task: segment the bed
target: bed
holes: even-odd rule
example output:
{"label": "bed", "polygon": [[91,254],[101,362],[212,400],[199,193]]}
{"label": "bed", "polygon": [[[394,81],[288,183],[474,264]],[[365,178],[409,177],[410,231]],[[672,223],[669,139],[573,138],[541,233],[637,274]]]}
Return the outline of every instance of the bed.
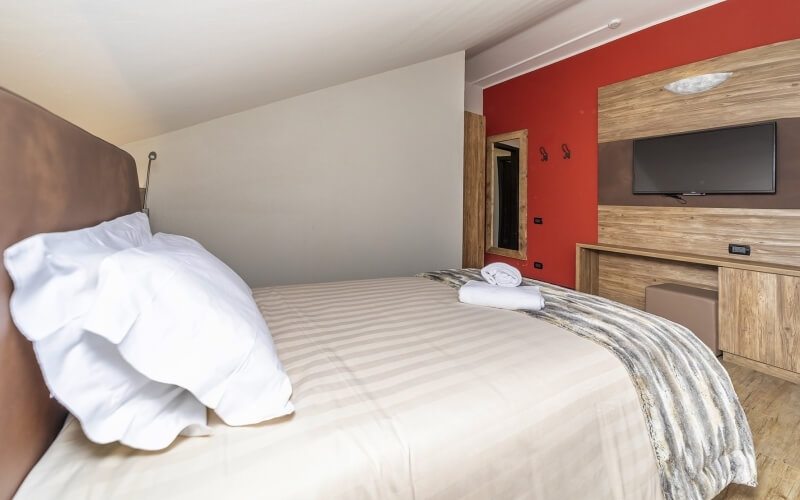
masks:
{"label": "bed", "polygon": [[[78,423],[50,398],[29,344],[16,329],[7,310],[12,284],[3,269],[0,305],[0,398],[7,403],[0,412],[0,498],[128,498],[711,498],[732,481],[755,485],[756,476],[752,437],[727,375],[710,352],[681,327],[612,302],[541,283],[548,306],[538,315],[473,306],[457,302],[457,286],[477,276],[474,270],[452,270],[409,277],[254,289],[254,299],[270,327],[279,356],[293,384],[294,414],[258,425],[230,428],[211,415],[212,437],[180,438],[165,451],[141,452],[119,444],[97,445],[87,441]],[[35,233],[81,228],[139,210],[138,183],[132,157],[12,93],[0,92],[0,179],[0,245],[4,248]]]}

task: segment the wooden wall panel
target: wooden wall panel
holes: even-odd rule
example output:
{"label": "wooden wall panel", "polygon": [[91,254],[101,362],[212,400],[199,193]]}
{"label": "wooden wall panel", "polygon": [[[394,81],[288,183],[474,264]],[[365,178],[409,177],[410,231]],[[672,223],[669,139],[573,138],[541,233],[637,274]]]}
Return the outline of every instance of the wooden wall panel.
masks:
{"label": "wooden wall panel", "polygon": [[483,267],[485,251],[484,245],[485,239],[484,231],[485,225],[485,187],[486,183],[485,170],[485,117],[465,111],[464,128],[464,174],[462,263],[463,267]]}
{"label": "wooden wall panel", "polygon": [[602,253],[599,257],[599,272],[598,295],[644,310],[645,306],[645,287],[665,283],[672,283],[717,290],[717,268],[713,266],[666,261],[644,257]]}
{"label": "wooden wall panel", "polygon": [[721,268],[719,272],[720,300],[720,349],[786,370],[800,372],[800,278],[738,269]]}
{"label": "wooden wall panel", "polygon": [[[800,371],[800,256],[800,162],[800,39],[743,51],[628,80],[599,89],[598,124],[598,243],[663,252],[704,263],[676,262],[658,258],[587,247],[578,266],[582,288],[638,308],[644,308],[644,290],[648,285],[669,282],[719,289],[720,347],[727,356],[760,370],[795,381]],[[677,206],[662,196],[632,195],[632,139],[773,120],[778,121],[776,193],[771,195],[724,195],[687,198],[687,205]],[[689,76],[722,71],[733,71],[732,77],[715,89],[692,95],[678,96],[662,88],[668,83]],[[751,256],[735,256],[728,253],[729,243],[750,245]],[[718,258],[720,267],[703,259]],[[743,264],[755,269],[731,268]]]}
{"label": "wooden wall panel", "polygon": [[[721,257],[735,258],[739,260],[791,265],[800,264],[800,209],[771,210],[767,209],[702,208],[696,207],[637,207],[600,205],[598,209],[598,242],[600,243]],[[728,243],[747,244],[751,246],[751,256],[734,256],[728,253]]]}
{"label": "wooden wall panel", "polygon": [[[746,50],[650,74],[600,88],[598,92],[598,123],[599,143],[712,128],[784,118],[800,117],[800,39]],[[676,95],[662,88],[670,82],[693,75],[730,71],[734,74],[717,88],[693,95]]]}

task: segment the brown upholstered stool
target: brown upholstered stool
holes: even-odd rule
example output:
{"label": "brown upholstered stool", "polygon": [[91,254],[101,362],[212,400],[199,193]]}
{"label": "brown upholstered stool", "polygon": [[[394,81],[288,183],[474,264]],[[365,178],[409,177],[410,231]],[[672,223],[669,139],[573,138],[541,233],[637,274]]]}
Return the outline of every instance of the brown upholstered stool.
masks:
{"label": "brown upholstered stool", "polygon": [[716,291],[674,284],[663,284],[646,287],[645,292],[646,311],[663,317],[688,328],[717,355],[722,354],[718,349],[718,318],[717,314],[718,300]]}

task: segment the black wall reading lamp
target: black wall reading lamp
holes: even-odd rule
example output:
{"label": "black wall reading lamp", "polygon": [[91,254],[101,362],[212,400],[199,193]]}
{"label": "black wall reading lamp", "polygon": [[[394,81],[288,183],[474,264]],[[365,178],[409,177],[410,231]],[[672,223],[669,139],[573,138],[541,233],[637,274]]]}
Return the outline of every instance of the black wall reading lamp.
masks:
{"label": "black wall reading lamp", "polygon": [[151,151],[148,155],[148,165],[146,177],[146,184],[144,190],[144,196],[142,212],[149,216],[149,209],[147,205],[149,190],[149,186],[150,170],[152,162],[157,158],[157,154],[155,151]]}
{"label": "black wall reading lamp", "polygon": [[539,148],[539,152],[541,156],[541,161],[544,162],[548,161],[548,154],[544,146],[540,146]]}

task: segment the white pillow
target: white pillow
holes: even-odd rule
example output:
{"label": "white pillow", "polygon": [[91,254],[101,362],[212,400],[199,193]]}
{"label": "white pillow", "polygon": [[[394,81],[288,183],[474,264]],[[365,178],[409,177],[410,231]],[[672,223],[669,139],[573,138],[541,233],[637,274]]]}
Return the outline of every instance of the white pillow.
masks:
{"label": "white pillow", "polygon": [[22,334],[32,341],[45,381],[53,396],[79,420],[87,437],[100,444],[118,440],[129,446],[149,450],[165,448],[182,431],[194,435],[207,433],[205,407],[184,389],[151,381],[125,362],[113,344],[84,330],[81,326],[84,315],[96,298],[99,266],[102,260],[116,252],[149,242],[152,238],[147,217],[141,213],[134,213],[88,228],[74,231],[34,235],[6,249],[4,253],[4,263],[14,283],[10,304],[12,318]]}
{"label": "white pillow", "polygon": [[202,435],[208,433],[206,407],[183,388],[152,381],[132,368],[121,356],[114,345],[102,338],[82,329],[74,321],[58,332],[34,343],[34,348],[47,386],[59,401],[80,421],[85,434],[91,441],[102,444],[118,441],[130,447],[146,450],[158,450],[167,447],[179,434]]}
{"label": "white pillow", "polygon": [[37,234],[15,244],[4,251],[4,263],[14,283],[14,291],[10,300],[10,311],[17,326],[30,341],[41,339],[63,327],[70,321],[80,317],[88,310],[92,303],[97,282],[99,265],[104,258],[118,251],[143,244],[152,239],[148,218],[142,213],[134,213],[88,228],[73,231]]}
{"label": "white pillow", "polygon": [[269,330],[257,334],[254,346],[244,363],[233,375],[221,400],[215,411],[227,425],[247,425],[264,421],[291,413],[295,410],[289,399],[292,392],[291,383],[279,360]]}
{"label": "white pillow", "polygon": [[231,425],[246,425],[293,412],[290,381],[277,357],[268,328],[252,297],[252,291],[234,272],[195,241],[181,236],[158,233],[149,243],[117,253],[105,259],[101,265],[97,300],[85,317],[83,327],[117,344],[121,356],[137,370],[152,380],[184,387]]}

